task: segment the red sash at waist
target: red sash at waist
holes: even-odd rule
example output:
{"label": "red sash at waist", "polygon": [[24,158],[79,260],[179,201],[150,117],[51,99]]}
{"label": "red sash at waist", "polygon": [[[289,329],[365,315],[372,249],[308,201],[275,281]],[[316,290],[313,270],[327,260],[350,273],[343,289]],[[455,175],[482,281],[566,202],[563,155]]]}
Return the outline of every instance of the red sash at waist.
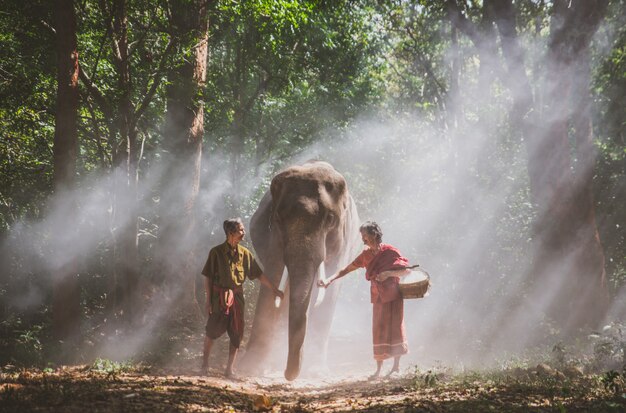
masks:
{"label": "red sash at waist", "polygon": [[213,289],[219,296],[219,300],[220,308],[227,316],[230,312],[230,309],[233,308],[233,311],[237,311],[237,306],[233,306],[235,301],[235,294],[243,294],[243,288],[240,286],[233,288],[235,289],[225,288],[217,285],[213,285]]}

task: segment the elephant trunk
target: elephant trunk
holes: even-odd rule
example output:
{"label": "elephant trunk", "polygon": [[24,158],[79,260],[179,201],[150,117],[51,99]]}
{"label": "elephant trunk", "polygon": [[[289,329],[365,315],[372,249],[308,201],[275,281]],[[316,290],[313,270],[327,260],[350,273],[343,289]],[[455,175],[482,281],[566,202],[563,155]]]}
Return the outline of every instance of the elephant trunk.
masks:
{"label": "elephant trunk", "polygon": [[[285,378],[290,381],[296,379],[300,372],[304,339],[305,339],[307,326],[307,313],[311,297],[313,287],[316,282],[317,271],[324,257],[322,248],[318,252],[317,249],[313,251],[308,250],[303,254],[294,254],[293,257],[285,257],[289,275],[290,290],[289,297],[289,321],[288,330],[289,344],[287,366],[285,372]],[[319,243],[316,245],[323,245],[323,243]]]}

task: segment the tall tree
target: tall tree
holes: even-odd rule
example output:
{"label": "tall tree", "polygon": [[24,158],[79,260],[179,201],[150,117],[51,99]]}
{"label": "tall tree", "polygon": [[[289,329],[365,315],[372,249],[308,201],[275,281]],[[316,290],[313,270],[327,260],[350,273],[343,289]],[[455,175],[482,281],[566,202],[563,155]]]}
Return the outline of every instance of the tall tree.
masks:
{"label": "tall tree", "polygon": [[[309,144],[331,125],[345,126],[347,119],[357,115],[364,106],[380,98],[380,72],[383,66],[376,54],[381,50],[383,33],[372,30],[375,13],[370,0],[352,1],[318,2],[290,0],[291,1],[221,2],[215,24],[219,31],[211,43],[207,88],[207,115],[213,126],[210,131],[217,137],[210,145],[221,146],[231,155],[231,175],[234,187],[238,188],[259,169],[246,169],[247,162],[261,164],[282,162]],[[234,196],[234,206],[241,209],[245,206]]]}
{"label": "tall tree", "polygon": [[220,36],[221,43],[214,53],[222,58],[214,63],[220,66],[221,71],[214,73],[220,77],[214,82],[222,85],[228,107],[230,121],[227,130],[231,160],[231,177],[234,188],[234,202],[236,209],[242,206],[239,198],[240,184],[245,174],[243,161],[247,145],[252,141],[251,137],[255,135],[255,111],[259,110],[264,97],[271,93],[284,89],[289,83],[290,77],[302,71],[302,66],[296,68],[296,63],[307,44],[306,35],[302,30],[302,26],[309,17],[311,5],[306,2],[292,0],[283,2],[266,1],[233,3],[232,5],[220,4],[220,16],[216,16],[222,26]]}
{"label": "tall tree", "polygon": [[[515,101],[512,116],[515,125],[519,126],[528,150],[528,166],[531,194],[538,213],[535,228],[537,243],[532,271],[536,284],[559,286],[548,312],[566,332],[581,326],[597,326],[606,312],[608,303],[604,255],[596,226],[592,179],[595,163],[590,112],[590,63],[589,44],[603,17],[608,1],[555,1],[553,7],[551,29],[546,57],[545,76],[541,79],[543,96],[533,99],[525,68],[524,53],[517,40],[515,10],[511,1],[489,1],[484,5],[493,11],[510,77],[518,82],[514,90]],[[576,149],[572,160],[570,140],[574,142]]]}
{"label": "tall tree", "polygon": [[127,0],[114,0],[110,12],[112,16],[111,35],[112,54],[118,77],[117,128],[119,135],[119,144],[114,150],[113,158],[114,174],[113,194],[114,198],[112,211],[113,215],[114,253],[114,276],[115,284],[114,305],[117,314],[127,321],[131,320],[135,316],[138,303],[139,264],[138,259],[138,213],[137,196],[139,149],[137,131],[133,124],[132,85],[128,28]]}
{"label": "tall tree", "polygon": [[[626,145],[626,77],[622,74],[626,73],[626,0],[612,0],[609,5],[600,35],[609,39],[614,39],[610,52],[596,55],[600,58],[600,65],[594,73],[594,95],[591,103],[593,108],[595,137],[597,141],[598,155],[594,178],[595,197],[597,201],[597,212],[599,231],[607,260],[606,264],[610,290],[618,295],[626,272],[626,263],[622,258],[626,243],[626,237],[622,223],[626,222],[626,209],[622,207],[626,199],[626,153],[624,149]],[[598,47],[600,52],[606,51]],[[610,198],[612,202],[605,202]]]}
{"label": "tall tree", "polygon": [[[554,301],[553,316],[563,323],[565,331],[580,326],[597,326],[607,312],[608,304],[604,254],[596,226],[592,179],[595,166],[595,156],[590,111],[590,42],[604,16],[609,0],[569,2],[562,0],[554,2],[553,22],[548,46],[546,75],[542,89],[547,108],[539,108],[545,129],[528,138],[529,149],[529,170],[531,189],[538,211],[539,220],[536,226],[540,241],[535,259],[535,272],[539,277],[548,279],[556,273],[567,277]],[[574,141],[575,151],[572,159],[570,141]],[[555,261],[561,267],[554,272]]]}
{"label": "tall tree", "polygon": [[[128,0],[115,0],[111,2],[99,2],[98,18],[94,23],[101,26],[102,33],[97,33],[101,38],[101,43],[94,48],[95,52],[91,62],[93,79],[86,70],[81,70],[81,79],[86,89],[86,103],[90,111],[94,132],[104,123],[112,156],[112,205],[111,230],[113,242],[113,269],[109,308],[125,322],[133,320],[138,311],[140,283],[138,243],[138,227],[139,217],[138,194],[139,166],[143,142],[139,140],[142,118],[155,99],[166,70],[166,66],[174,44],[169,36],[162,36],[159,30],[159,9],[149,11],[144,3],[133,3],[136,9],[130,9]],[[135,30],[130,30],[129,16],[134,17]],[[108,51],[104,48],[106,41],[111,45]],[[102,77],[100,81],[94,80],[96,76]],[[86,6],[96,7],[87,2]]]}
{"label": "tall tree", "polygon": [[209,8],[214,2],[203,0],[186,1],[180,0],[171,2],[170,23],[182,51],[174,69],[170,72],[169,83],[167,90],[167,106],[164,141],[166,170],[163,176],[160,211],[160,267],[174,288],[174,293],[183,305],[187,313],[199,315],[199,308],[195,292],[196,262],[195,232],[196,228],[196,200],[199,192],[202,151],[202,144],[204,133],[204,102],[202,97],[205,83],[208,53],[208,40]]}
{"label": "tall tree", "polygon": [[[57,84],[56,117],[53,156],[54,173],[53,178],[55,197],[69,196],[70,202],[64,204],[68,210],[64,211],[67,217],[76,214],[76,203],[72,200],[73,196],[70,192],[75,186],[75,182],[78,142],[77,119],[79,101],[78,84],[78,74],[79,70],[75,12],[73,0],[56,0],[54,10],[55,18],[57,61]],[[76,262],[70,261],[54,271],[53,278],[53,330],[57,339],[66,340],[75,335],[80,326],[80,290]],[[54,254],[68,253],[62,249]]]}
{"label": "tall tree", "polygon": [[[483,15],[497,28],[506,68],[496,72],[502,82],[511,90],[513,101],[510,118],[513,127],[526,144],[531,195],[537,214],[535,225],[535,255],[531,274],[536,285],[549,285],[554,288],[541,287],[542,291],[553,293],[548,314],[567,332],[581,326],[595,326],[602,320],[607,308],[607,296],[603,250],[598,235],[595,219],[592,178],[594,167],[591,120],[589,112],[589,94],[590,71],[589,44],[602,19],[608,1],[555,1],[552,6],[552,21],[544,67],[539,73],[545,75],[536,81],[541,83],[541,96],[534,96],[526,69],[525,52],[520,43],[517,32],[515,7],[512,1],[488,0],[482,4]],[[448,1],[451,19],[480,48],[484,41],[477,28],[463,13],[457,2]],[[571,156],[570,139],[576,143],[575,160]]]}

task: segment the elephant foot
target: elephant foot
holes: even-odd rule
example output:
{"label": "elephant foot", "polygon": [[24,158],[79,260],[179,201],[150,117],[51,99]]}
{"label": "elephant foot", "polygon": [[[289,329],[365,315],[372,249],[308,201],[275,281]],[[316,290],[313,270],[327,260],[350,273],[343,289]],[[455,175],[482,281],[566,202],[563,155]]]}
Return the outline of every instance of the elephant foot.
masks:
{"label": "elephant foot", "polygon": [[237,374],[231,369],[226,369],[225,373],[224,374],[227,379],[234,380],[238,380],[239,378]]}
{"label": "elephant foot", "polygon": [[287,367],[284,373],[285,378],[289,381],[293,381],[294,380],[298,377],[300,372],[300,367],[294,368]]}

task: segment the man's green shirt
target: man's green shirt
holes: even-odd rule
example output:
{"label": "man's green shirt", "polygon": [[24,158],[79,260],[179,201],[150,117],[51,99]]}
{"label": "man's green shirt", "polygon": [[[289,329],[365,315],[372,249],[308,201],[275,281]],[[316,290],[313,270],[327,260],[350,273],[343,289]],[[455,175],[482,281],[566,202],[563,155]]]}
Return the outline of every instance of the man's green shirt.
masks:
{"label": "man's green shirt", "polygon": [[233,254],[230,246],[226,241],[210,250],[208,258],[202,272],[203,275],[211,278],[214,284],[222,288],[233,289],[242,285],[246,278],[255,279],[259,277],[263,272],[250,251],[241,245],[237,245],[237,251]]}

